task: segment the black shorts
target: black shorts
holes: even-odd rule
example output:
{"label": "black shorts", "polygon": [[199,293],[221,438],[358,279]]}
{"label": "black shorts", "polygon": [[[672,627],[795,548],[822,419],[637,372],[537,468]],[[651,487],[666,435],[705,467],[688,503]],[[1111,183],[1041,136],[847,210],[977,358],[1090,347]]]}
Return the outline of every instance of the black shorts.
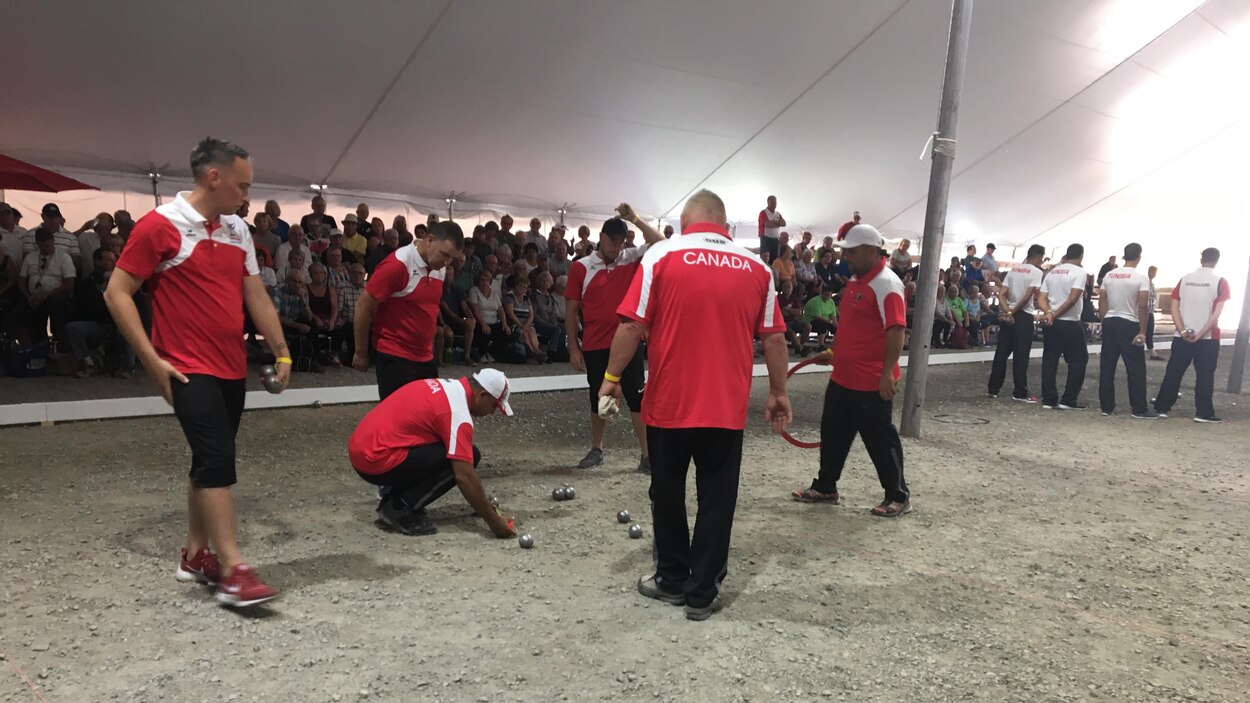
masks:
{"label": "black shorts", "polygon": [[216,488],[232,486],[236,483],[236,461],[235,440],[244,406],[246,387],[245,379],[228,380],[206,375],[189,374],[186,385],[171,379],[173,408],[192,452],[192,462],[189,475],[192,485],[197,488]]}
{"label": "black shorts", "polygon": [[434,360],[419,362],[379,352],[375,352],[375,368],[380,399],[383,400],[401,387],[413,381],[438,377],[438,369]]}
{"label": "black shorts", "polygon": [[[620,385],[627,404],[631,412],[640,413],[645,382],[643,356],[640,348],[622,372]],[[589,388],[591,412],[597,414],[599,391],[603,382],[609,359],[610,349],[583,351]]]}
{"label": "black shorts", "polygon": [[836,332],[836,326],[830,324],[818,319],[811,320],[811,324],[812,331],[819,334]]}

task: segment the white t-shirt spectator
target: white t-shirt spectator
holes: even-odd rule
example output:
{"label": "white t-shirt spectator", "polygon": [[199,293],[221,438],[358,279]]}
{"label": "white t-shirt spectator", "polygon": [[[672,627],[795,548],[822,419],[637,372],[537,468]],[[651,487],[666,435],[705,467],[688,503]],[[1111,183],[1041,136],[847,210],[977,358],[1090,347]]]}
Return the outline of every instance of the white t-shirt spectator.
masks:
{"label": "white t-shirt spectator", "polygon": [[1150,286],[1148,275],[1136,268],[1127,266],[1114,269],[1105,276],[1101,288],[1101,295],[1107,296],[1107,317],[1117,317],[1136,323],[1140,322],[1138,311],[1138,297],[1141,292],[1149,294]]}
{"label": "white t-shirt spectator", "polygon": [[[65,252],[73,258],[80,257],[81,254],[78,239],[74,234],[63,228],[54,233],[54,240],[57,249]],[[36,253],[38,249],[33,231],[24,238],[24,254]]]}
{"label": "white t-shirt spectator", "polygon": [[4,248],[15,263],[19,266],[24,260],[26,252],[24,249],[24,241],[28,236],[28,231],[19,226],[15,226],[14,230],[11,231],[0,228],[0,247]]}
{"label": "white t-shirt spectator", "polygon": [[[1013,267],[1008,273],[1004,281],[1006,296],[1005,312],[1009,312],[1018,304],[1022,297],[1028,295],[1030,288],[1040,288],[1044,275],[1041,269],[1028,263],[1020,263]],[[1037,310],[1034,300],[1031,296],[1022,311],[1032,315],[1036,316]]]}
{"label": "white t-shirt spectator", "polygon": [[48,292],[59,287],[68,279],[73,279],[78,276],[72,259],[69,254],[58,248],[50,255],[43,255],[37,251],[27,255],[22,264],[19,275],[27,280],[28,290],[32,293]]}
{"label": "white t-shirt spectator", "polygon": [[493,288],[490,297],[484,296],[479,288],[475,286],[469,293],[469,302],[476,306],[481,315],[482,319],[486,324],[491,325],[498,323],[500,321],[499,312],[501,305],[501,297],[498,289]]}
{"label": "white t-shirt spectator", "polygon": [[[1206,323],[1217,303],[1228,300],[1231,296],[1229,285],[1225,279],[1217,275],[1212,268],[1202,267],[1184,276],[1172,291],[1171,296],[1174,306],[1179,304],[1184,326],[1197,331]],[[1218,325],[1201,339],[1221,339]],[[1177,336],[1186,331],[1177,329]]]}
{"label": "white t-shirt spectator", "polygon": [[[1040,291],[1046,294],[1051,309],[1055,310],[1065,303],[1073,290],[1085,291],[1088,275],[1083,268],[1073,263],[1061,263],[1053,268],[1044,278]],[[1059,319],[1068,321],[1079,322],[1083,311],[1084,301],[1083,297],[1077,300]]]}

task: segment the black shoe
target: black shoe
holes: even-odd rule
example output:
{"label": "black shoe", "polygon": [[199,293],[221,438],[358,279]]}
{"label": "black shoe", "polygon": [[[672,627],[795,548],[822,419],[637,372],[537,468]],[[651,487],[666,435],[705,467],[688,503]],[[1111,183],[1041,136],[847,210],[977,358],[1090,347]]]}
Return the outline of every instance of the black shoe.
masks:
{"label": "black shoe", "polygon": [[1194,416],[1194,422],[1198,423],[1213,424],[1218,424],[1223,422],[1222,418],[1214,415],[1209,416]]}
{"label": "black shoe", "polygon": [[724,607],[719,597],[705,606],[699,607],[688,604],[685,607],[685,615],[687,620],[696,621],[704,621],[711,617],[714,613],[718,612]]}
{"label": "black shoe", "polygon": [[655,580],[654,574],[638,578],[637,589],[639,593],[647,597],[672,605],[683,605],[685,602],[684,595],[671,593],[662,590]]}
{"label": "black shoe", "polygon": [[602,464],[604,454],[602,449],[596,448],[592,448],[588,453],[578,464],[578,468],[583,469],[589,469]]}
{"label": "black shoe", "polygon": [[384,500],[376,510],[378,517],[376,524],[383,529],[411,536],[423,536],[437,533],[437,528],[428,518],[423,508],[413,511],[397,506],[390,500]]}
{"label": "black shoe", "polygon": [[1140,413],[1132,413],[1131,417],[1135,419],[1148,419],[1152,420],[1167,417],[1149,410],[1145,411]]}
{"label": "black shoe", "polygon": [[652,471],[651,463],[648,457],[642,456],[640,460],[637,470],[640,473],[651,475]]}
{"label": "black shoe", "polygon": [[1084,410],[1088,409],[1089,405],[1079,402],[1067,403],[1059,402],[1058,408],[1062,410]]}

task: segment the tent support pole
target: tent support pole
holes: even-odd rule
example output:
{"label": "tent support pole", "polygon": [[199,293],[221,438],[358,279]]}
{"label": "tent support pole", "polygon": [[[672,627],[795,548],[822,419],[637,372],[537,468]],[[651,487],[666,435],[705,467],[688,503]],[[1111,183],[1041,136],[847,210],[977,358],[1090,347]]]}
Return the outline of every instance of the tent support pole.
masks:
{"label": "tent support pole", "polygon": [[1247,274],[1247,285],[1244,295],[1243,305],[1234,345],[1232,364],[1230,369],[1227,392],[1240,395],[1242,388],[1243,375],[1247,356],[1247,349],[1250,344],[1250,272]]}
{"label": "tent support pole", "polygon": [[935,293],[941,261],[944,232],[953,163],[957,121],[967,56],[973,0],[953,0],[946,62],[938,126],[933,145],[930,181],[922,241],[922,263],[916,298],[900,429],[903,436],[915,438],[920,437],[921,411],[924,401],[934,312],[936,305]]}

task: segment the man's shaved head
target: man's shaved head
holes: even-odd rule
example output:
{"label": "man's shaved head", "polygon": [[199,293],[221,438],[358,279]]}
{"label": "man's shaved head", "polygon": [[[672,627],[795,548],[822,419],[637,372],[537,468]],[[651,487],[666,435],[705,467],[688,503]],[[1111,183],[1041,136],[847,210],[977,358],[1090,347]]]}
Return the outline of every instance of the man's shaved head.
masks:
{"label": "man's shaved head", "polygon": [[683,231],[688,225],[698,222],[709,222],[724,227],[727,223],[725,206],[721,198],[711,191],[705,189],[697,192],[690,197],[682,211],[681,222]]}

